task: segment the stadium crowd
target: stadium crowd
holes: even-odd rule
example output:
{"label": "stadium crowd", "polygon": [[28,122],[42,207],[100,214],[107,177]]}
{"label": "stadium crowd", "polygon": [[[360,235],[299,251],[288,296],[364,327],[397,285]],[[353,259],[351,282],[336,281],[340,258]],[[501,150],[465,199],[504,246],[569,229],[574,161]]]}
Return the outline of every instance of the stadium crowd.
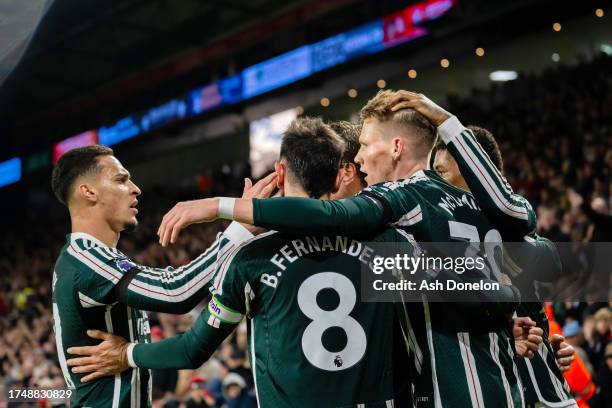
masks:
{"label": "stadium crowd", "polygon": [[[612,77],[612,57],[602,55],[573,67],[559,65],[538,75],[521,76],[518,80],[494,86],[487,90],[474,90],[468,98],[449,97],[449,110],[459,116],[464,124],[475,124],[490,129],[498,140],[504,160],[504,172],[512,186],[538,209],[538,232],[556,242],[612,242]],[[57,362],[51,308],[51,272],[69,222],[48,223],[42,218],[30,220],[27,234],[5,234],[0,242],[0,396],[8,388],[18,386],[39,387],[62,386],[63,379]],[[210,361],[197,370],[154,371],[153,404],[159,407],[256,407],[246,349],[246,328],[243,324]],[[158,246],[155,232],[162,214],[175,200],[204,195],[239,195],[247,168],[238,166],[244,170],[233,172],[217,172],[211,177],[199,178],[193,191],[148,191],[143,194],[139,231],[121,238],[119,249],[140,263],[158,267],[183,265],[212,243],[216,233],[224,228],[224,222],[193,226],[181,234],[177,244],[169,248]],[[554,303],[554,318],[589,369],[598,389],[589,406],[612,406],[612,316],[611,303]],[[186,315],[150,314],[152,340],[157,341],[185,330],[199,313],[198,308]],[[597,282],[602,299],[611,299],[611,282]]]}

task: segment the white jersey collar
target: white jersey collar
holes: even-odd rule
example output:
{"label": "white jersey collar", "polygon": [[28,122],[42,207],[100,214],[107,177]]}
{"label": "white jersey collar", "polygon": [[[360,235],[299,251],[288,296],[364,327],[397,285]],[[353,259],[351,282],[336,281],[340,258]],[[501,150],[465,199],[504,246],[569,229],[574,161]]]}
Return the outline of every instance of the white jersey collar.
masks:
{"label": "white jersey collar", "polygon": [[104,243],[93,236],[87,233],[83,232],[76,232],[68,234],[70,238],[69,239],[72,244],[76,239],[82,239],[91,241],[97,245],[98,246],[109,248],[109,246],[105,244]]}

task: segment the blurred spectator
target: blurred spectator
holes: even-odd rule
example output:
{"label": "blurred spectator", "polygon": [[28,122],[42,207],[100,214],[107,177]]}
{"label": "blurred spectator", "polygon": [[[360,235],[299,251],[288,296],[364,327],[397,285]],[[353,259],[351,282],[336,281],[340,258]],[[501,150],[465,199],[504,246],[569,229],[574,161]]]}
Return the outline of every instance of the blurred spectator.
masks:
{"label": "blurred spectator", "polygon": [[606,408],[612,406],[612,343],[609,343],[605,350],[605,362],[601,368],[597,373],[596,380],[597,390],[596,394],[589,402],[590,407],[595,408]]}
{"label": "blurred spectator", "polygon": [[227,375],[223,381],[223,390],[227,405],[228,408],[253,408],[257,407],[257,402],[255,397],[251,391],[247,387],[245,380],[239,374],[231,372]]}
{"label": "blurred spectator", "polygon": [[[585,321],[585,337],[586,341],[584,347],[596,373],[604,363],[604,355],[607,344],[611,341],[612,313],[609,308],[605,307],[598,310],[593,316],[589,316]],[[587,319],[590,322],[587,330]]]}

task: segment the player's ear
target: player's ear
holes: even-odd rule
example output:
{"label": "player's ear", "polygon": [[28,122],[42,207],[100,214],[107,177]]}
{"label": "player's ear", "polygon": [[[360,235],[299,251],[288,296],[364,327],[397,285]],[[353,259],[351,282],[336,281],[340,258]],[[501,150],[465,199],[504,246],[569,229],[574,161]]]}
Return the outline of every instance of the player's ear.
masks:
{"label": "player's ear", "polygon": [[400,157],[404,150],[406,142],[405,141],[402,137],[395,137],[392,142],[392,157],[394,161],[398,161]]}
{"label": "player's ear", "polygon": [[284,180],[286,172],[285,164],[279,161],[276,161],[274,165],[275,171],[277,174],[277,178],[276,187],[280,189],[283,188],[284,184]]}
{"label": "player's ear", "polygon": [[344,164],[341,170],[343,172],[343,176],[342,183],[346,185],[351,184],[357,176],[357,169],[355,164],[351,162],[349,162]]}
{"label": "player's ear", "polygon": [[94,203],[98,201],[98,194],[96,188],[91,185],[91,184],[83,182],[78,185],[75,195],[88,202]]}
{"label": "player's ear", "polygon": [[340,166],[342,167],[338,170],[337,175],[335,182],[333,193],[337,193],[344,181],[346,173],[345,172],[345,166]]}

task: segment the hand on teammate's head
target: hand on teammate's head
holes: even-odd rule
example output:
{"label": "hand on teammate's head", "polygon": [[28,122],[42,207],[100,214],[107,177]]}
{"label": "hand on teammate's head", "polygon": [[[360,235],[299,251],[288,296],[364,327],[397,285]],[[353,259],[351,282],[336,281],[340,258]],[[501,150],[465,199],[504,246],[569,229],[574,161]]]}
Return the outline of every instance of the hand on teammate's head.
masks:
{"label": "hand on teammate's head", "polygon": [[392,111],[396,112],[408,108],[413,109],[425,116],[434,126],[438,127],[445,121],[453,115],[446,111],[424,95],[419,93],[410,92],[410,91],[401,90],[396,92],[396,95],[389,101],[392,106]]}

